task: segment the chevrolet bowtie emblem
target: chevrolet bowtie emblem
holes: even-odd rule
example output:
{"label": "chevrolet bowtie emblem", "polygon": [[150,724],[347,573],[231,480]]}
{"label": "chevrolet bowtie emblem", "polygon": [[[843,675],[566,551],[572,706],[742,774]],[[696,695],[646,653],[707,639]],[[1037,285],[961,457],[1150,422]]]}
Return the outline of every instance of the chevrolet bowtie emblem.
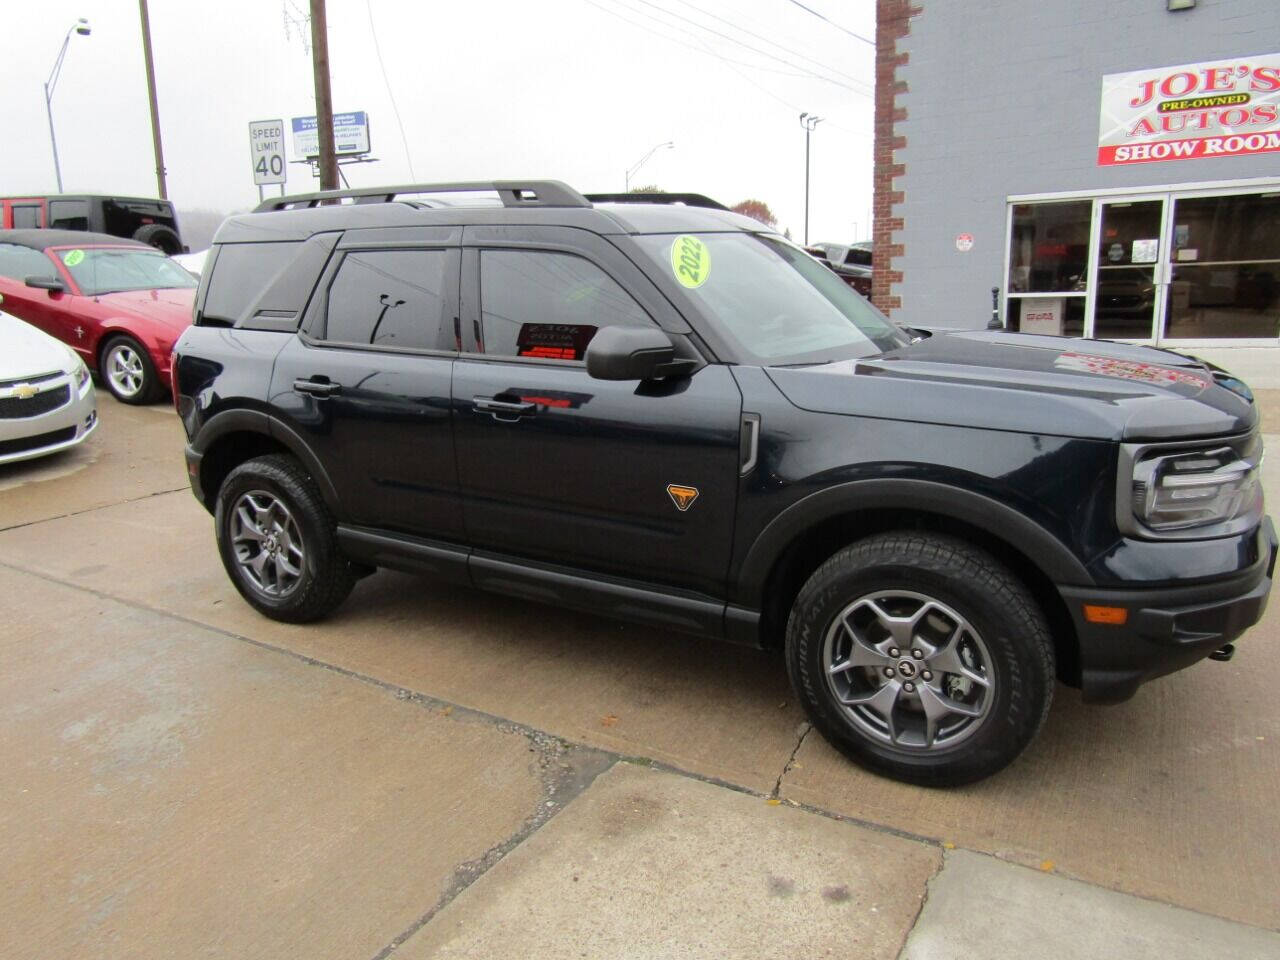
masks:
{"label": "chevrolet bowtie emblem", "polygon": [[29,399],[39,392],[37,388],[29,384],[21,384],[14,387],[12,392],[14,396],[20,399]]}

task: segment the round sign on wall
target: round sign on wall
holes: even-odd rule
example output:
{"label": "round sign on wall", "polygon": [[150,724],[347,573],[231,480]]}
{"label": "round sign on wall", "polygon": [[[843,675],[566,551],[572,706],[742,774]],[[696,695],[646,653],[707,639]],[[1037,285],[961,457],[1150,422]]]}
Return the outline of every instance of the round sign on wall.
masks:
{"label": "round sign on wall", "polygon": [[968,233],[959,233],[955,239],[955,246],[958,251],[963,252],[968,252],[973,248],[974,242],[974,238],[972,234]]}

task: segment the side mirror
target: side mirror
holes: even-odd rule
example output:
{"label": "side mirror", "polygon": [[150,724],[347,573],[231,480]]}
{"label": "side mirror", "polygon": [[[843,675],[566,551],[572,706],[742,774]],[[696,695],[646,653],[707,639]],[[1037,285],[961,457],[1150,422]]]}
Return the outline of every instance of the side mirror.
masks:
{"label": "side mirror", "polygon": [[60,293],[65,291],[65,286],[61,281],[55,278],[35,276],[27,276],[24,282],[26,286],[34,288],[44,289],[56,293]]}
{"label": "side mirror", "polygon": [[675,360],[675,345],[666,333],[655,327],[608,326],[598,330],[586,349],[585,359],[588,372],[591,377],[604,380],[646,380],[684,372],[688,361]]}

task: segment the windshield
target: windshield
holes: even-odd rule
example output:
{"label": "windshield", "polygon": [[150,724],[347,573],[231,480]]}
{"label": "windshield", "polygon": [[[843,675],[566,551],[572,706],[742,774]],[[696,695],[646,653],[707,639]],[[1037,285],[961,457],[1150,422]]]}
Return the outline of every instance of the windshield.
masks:
{"label": "windshield", "polygon": [[635,238],[661,270],[669,271],[750,362],[768,365],[817,363],[871,356],[907,345],[909,337],[822,264],[782,237],[735,232],[688,235],[650,235]]}
{"label": "windshield", "polygon": [[76,248],[58,251],[57,256],[67,268],[84,296],[90,296],[134,290],[177,288],[195,288],[199,283],[188,272],[161,252],[137,248]]}

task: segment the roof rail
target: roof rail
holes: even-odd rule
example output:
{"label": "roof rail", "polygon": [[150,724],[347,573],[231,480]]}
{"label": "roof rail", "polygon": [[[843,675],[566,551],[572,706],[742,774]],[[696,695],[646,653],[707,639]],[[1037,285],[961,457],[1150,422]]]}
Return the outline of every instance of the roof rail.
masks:
{"label": "roof rail", "polygon": [[505,207],[590,207],[590,202],[573,188],[559,181],[551,180],[530,180],[526,181],[499,181],[409,184],[405,185],[335,190],[284,196],[265,200],[254,209],[255,213],[290,209],[315,207],[332,200],[352,199],[356,204],[393,202],[400,194],[471,192],[488,191],[497,192]]}
{"label": "roof rail", "polygon": [[593,203],[631,203],[676,204],[728,211],[728,207],[702,194],[688,193],[644,192],[646,193],[595,193],[585,195],[585,199]]}

